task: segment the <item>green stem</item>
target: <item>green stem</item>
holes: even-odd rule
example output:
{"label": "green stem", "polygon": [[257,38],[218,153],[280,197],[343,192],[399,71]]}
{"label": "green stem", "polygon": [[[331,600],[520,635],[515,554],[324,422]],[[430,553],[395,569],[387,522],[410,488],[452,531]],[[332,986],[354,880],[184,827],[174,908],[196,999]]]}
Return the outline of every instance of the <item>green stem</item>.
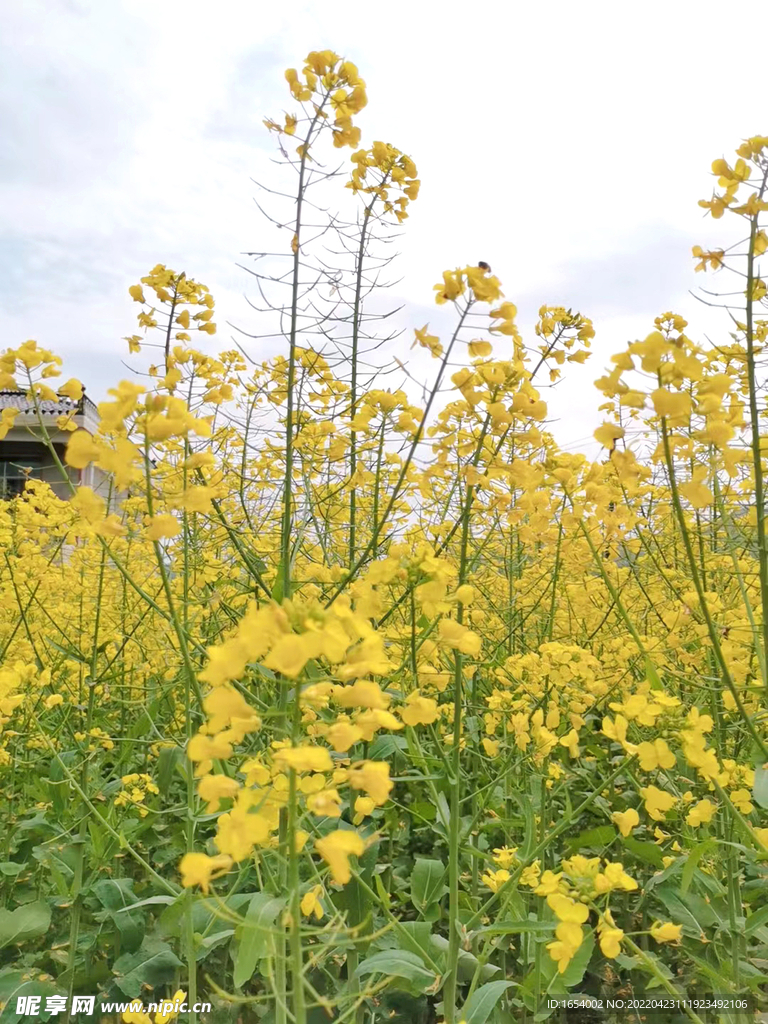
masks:
{"label": "green stem", "polygon": [[[751,427],[751,445],[754,480],[754,505],[756,517],[757,543],[762,615],[762,641],[764,662],[768,662],[768,540],[766,536],[766,520],[765,497],[758,402],[758,388],[756,378],[755,344],[752,295],[755,281],[755,246],[758,228],[758,214],[750,217],[750,236],[747,262],[746,319],[747,370]],[[768,167],[766,167],[757,198],[762,201],[768,179]],[[767,695],[768,691],[768,679],[764,679]]]}
{"label": "green stem", "polygon": [[768,751],[743,703],[731,675],[709,607],[701,581],[693,548],[680,497],[670,445],[666,420],[663,416],[661,421],[664,452],[673,500],[673,506],[683,542],[693,583],[697,594],[702,615],[705,621],[714,653],[723,679],[731,693],[740,715],[750,734],[764,757],[768,761]]}
{"label": "green stem", "polygon": [[[444,1011],[446,1024],[455,1024],[457,1008],[458,963],[461,946],[461,939],[459,915],[460,878],[461,800],[461,744],[463,721],[463,654],[457,649],[454,654],[454,688],[453,697],[454,715],[450,778],[449,864],[449,936],[444,993]],[[464,508],[459,559],[458,586],[464,585],[466,577],[470,514],[473,485],[469,485],[466,504]],[[464,614],[463,604],[459,603],[455,620],[462,625]]]}
{"label": "green stem", "polygon": [[400,495],[408,474],[409,469],[421,441],[431,408],[439,391],[445,371],[460,331],[473,303],[470,299],[460,314],[459,320],[441,361],[436,380],[425,406],[424,412],[406,457],[403,463],[393,491],[382,515],[381,520],[373,523],[372,537],[354,564],[338,584],[327,602],[327,606],[331,605],[340,594],[345,591],[377,546],[381,530],[388,519]]}
{"label": "green stem", "polygon": [[[357,409],[357,382],[359,335],[361,306],[363,262],[368,225],[374,200],[364,209],[357,260],[352,331],[350,405],[350,419],[354,419]],[[356,542],[356,489],[353,484],[350,492],[349,511],[349,544],[348,565],[352,566],[355,558]],[[350,476],[353,480],[357,467],[357,459],[356,430],[350,429]]]}
{"label": "green stem", "polygon": [[298,324],[298,301],[300,281],[302,212],[305,195],[305,182],[307,166],[312,138],[321,116],[325,100],[316,108],[316,112],[311,122],[304,142],[300,148],[299,177],[296,198],[296,214],[292,244],[293,252],[290,317],[288,374],[286,385],[285,459],[280,549],[280,578],[279,583],[282,599],[287,601],[291,596],[291,550],[293,483],[293,443],[295,422],[294,417],[296,367],[296,351]]}
{"label": "green stem", "polygon": [[[301,928],[300,887],[300,855],[296,848],[295,838],[298,830],[298,814],[299,808],[296,770],[291,769],[289,776],[289,787],[287,816],[288,864],[289,913],[290,917],[289,936],[293,1000],[293,1017],[296,1024],[306,1024],[307,1019],[304,992],[304,976]],[[294,700],[292,739],[294,745],[299,738],[301,725],[300,701],[297,693]]]}
{"label": "green stem", "polygon": [[[672,997],[677,1000],[685,1000],[685,996],[666,978],[660,970],[655,960],[651,957],[628,936],[624,935],[622,941],[631,951],[637,957],[642,961],[648,973],[652,975],[656,982]],[[688,1018],[695,1024],[705,1024],[695,1011],[684,1004],[682,1008]]]}

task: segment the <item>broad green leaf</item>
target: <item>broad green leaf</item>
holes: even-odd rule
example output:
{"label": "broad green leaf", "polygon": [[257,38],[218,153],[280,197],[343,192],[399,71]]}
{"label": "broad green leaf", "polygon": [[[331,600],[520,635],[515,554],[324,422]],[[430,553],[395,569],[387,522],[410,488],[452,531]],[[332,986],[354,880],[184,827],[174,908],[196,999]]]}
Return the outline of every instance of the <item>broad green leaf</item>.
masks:
{"label": "broad green leaf", "polygon": [[[720,970],[701,957],[697,956],[693,951],[687,951],[687,955],[698,968],[703,978],[708,979],[712,986],[709,991],[716,992],[727,990],[732,981],[732,973],[727,962],[723,963]],[[751,968],[745,961],[740,960],[740,970],[745,969],[749,973]],[[672,974],[665,965],[666,976],[671,978]]]}
{"label": "broad green leaf", "polygon": [[415,954],[405,950],[393,949],[377,953],[360,963],[355,975],[361,977],[375,973],[407,980],[422,992],[434,987],[439,977],[425,967],[422,959]]}
{"label": "broad green leaf", "polygon": [[368,757],[372,760],[384,760],[393,755],[401,752],[407,748],[407,742],[404,737],[398,736],[391,734],[384,734],[376,737],[369,747]]}
{"label": "broad green leaf", "polygon": [[20,864],[15,862],[0,862],[0,874],[10,877],[16,876],[24,871],[28,867],[24,864]]}
{"label": "broad green leaf", "polygon": [[278,565],[274,584],[273,585],[271,596],[272,600],[278,604],[281,604],[284,596],[284,579],[283,581],[285,563],[284,559],[281,559]]}
{"label": "broad green leaf", "polygon": [[426,801],[421,801],[410,804],[408,810],[416,817],[428,821],[434,821],[438,815],[434,804]]}
{"label": "broad green leaf", "polygon": [[417,909],[422,910],[436,902],[442,894],[444,880],[446,869],[442,862],[434,859],[416,859],[411,879],[411,893],[413,902]]}
{"label": "broad green leaf", "polygon": [[215,948],[223,943],[235,934],[235,928],[229,928],[203,937],[200,941],[196,956],[196,960],[202,960]]}
{"label": "broad green leaf", "polygon": [[618,965],[627,970],[634,970],[641,966],[642,960],[640,956],[631,955],[621,952],[615,959],[615,961]]}
{"label": "broad green leaf", "polygon": [[370,943],[364,936],[371,931],[370,923],[372,899],[367,884],[363,884],[356,876],[339,891],[331,893],[331,900],[334,906],[346,916],[347,924],[351,929],[355,929],[355,936],[360,940],[355,943],[359,955],[364,955]]}
{"label": "broad green leaf", "polygon": [[768,906],[764,906],[746,918],[745,934],[750,935],[768,922]]}
{"label": "broad green leaf", "polygon": [[431,923],[423,921],[406,921],[399,924],[397,930],[397,939],[401,946],[418,956],[429,945],[431,936]]}
{"label": "broad green leaf", "polygon": [[112,835],[99,825],[96,814],[87,822],[88,835],[90,839],[94,861],[102,864],[111,860],[117,850],[117,845]]}
{"label": "broad green leaf", "polygon": [[570,839],[566,839],[566,844],[570,850],[576,850],[586,848],[601,848],[610,844],[616,837],[616,831],[613,826],[607,825],[603,825],[583,832],[579,835]]}
{"label": "broad green leaf", "polygon": [[441,792],[438,795],[436,803],[437,812],[437,816],[445,831],[446,837],[450,829],[450,808],[445,794]]}
{"label": "broad green leaf", "polygon": [[136,904],[136,895],[133,890],[133,884],[132,879],[102,879],[91,886],[91,891],[102,906],[109,910],[132,910]]}
{"label": "broad green leaf", "polygon": [[581,983],[590,961],[595,944],[594,933],[588,929],[581,945],[573,958],[568,965],[564,973],[559,976],[566,988],[571,989]]}
{"label": "broad green leaf", "polygon": [[74,847],[70,846],[60,850],[55,848],[50,844],[44,844],[33,848],[32,857],[44,866],[51,876],[60,896],[70,895],[74,880],[74,866],[76,862]]}
{"label": "broad green leaf", "polygon": [[752,795],[754,802],[763,809],[768,809],[768,769],[765,764],[755,769],[754,781]]}
{"label": "broad green leaf", "polygon": [[683,925],[684,931],[699,938],[706,926],[717,923],[718,918],[712,907],[699,897],[692,893],[687,892],[684,899],[675,892],[664,886],[660,886],[655,890],[655,894],[663,903],[673,921]]}
{"label": "broad green leaf", "polygon": [[[542,997],[542,984],[546,983],[541,971],[537,976],[532,969],[522,980],[518,985],[515,995],[516,1002],[522,1001],[525,1008],[534,1014],[540,1005],[540,1001]],[[538,1019],[535,1016],[534,1021]]]}
{"label": "broad green leaf", "polygon": [[146,937],[138,951],[121,955],[112,967],[117,986],[131,999],[141,997],[143,985],[153,987],[168,983],[172,980],[177,969],[183,966],[181,962],[168,944],[152,937]]}
{"label": "broad green leaf", "polygon": [[125,878],[103,879],[94,884],[91,890],[108,913],[120,935],[123,951],[132,952],[139,948],[143,940],[145,928],[144,915],[132,908],[136,902],[136,896],[132,888],[132,880]]}
{"label": "broad green leaf", "polygon": [[622,843],[625,848],[641,860],[658,868],[663,868],[663,854],[659,848],[655,843],[648,841],[638,840],[630,836],[622,839]]}
{"label": "broad green leaf", "polygon": [[[193,898],[190,903],[190,891],[186,890],[186,897],[179,898],[161,897],[170,904],[164,908],[156,921],[154,930],[158,937],[172,941],[182,933],[182,919],[191,908],[193,931],[202,935],[229,925],[229,920],[222,920],[227,911],[222,909],[217,900],[213,898]],[[233,894],[223,901],[227,909],[243,916],[253,894],[246,892]]]}
{"label": "broad green leaf", "polygon": [[49,905],[41,900],[18,907],[12,911],[0,908],[0,948],[15,944],[20,944],[30,939],[37,938],[45,934],[50,926],[51,912]]}
{"label": "broad green leaf", "polygon": [[15,1012],[18,998],[26,996],[38,996],[41,1000],[40,1008],[34,1019],[50,1020],[53,1012],[45,1010],[46,997],[56,995],[66,995],[65,991],[50,982],[42,982],[30,979],[29,971],[5,968],[0,971],[0,1006],[4,1007],[0,1013],[1,1024],[18,1024],[18,1022],[28,1022],[32,1019],[27,1014],[19,1014]]}
{"label": "broad green leaf", "polygon": [[[42,834],[49,834],[54,831],[53,827],[47,820],[44,812],[39,812],[29,818],[23,819],[15,825],[15,832],[30,830],[36,832],[38,831]],[[69,751],[60,755],[62,761],[71,765],[76,755],[74,751]]]}
{"label": "broad green leaf", "polygon": [[485,1024],[494,1008],[505,991],[515,983],[499,980],[486,983],[478,988],[469,999],[461,1012],[461,1019],[468,1024]]}
{"label": "broad green leaf", "polygon": [[157,778],[157,784],[161,793],[166,793],[170,787],[172,781],[177,768],[184,755],[182,748],[174,746],[161,749],[158,759]]}
{"label": "broad green leaf", "polygon": [[235,986],[239,988],[253,976],[258,961],[270,955],[273,947],[271,931],[278,914],[285,905],[285,899],[274,897],[265,893],[256,893],[252,897],[242,924],[237,927],[235,934],[236,938],[232,954],[234,967],[233,978]]}
{"label": "broad green leaf", "polygon": [[[458,955],[457,975],[461,984],[471,982],[479,968],[481,981],[488,981],[501,971],[498,966],[487,964],[481,965],[477,957],[469,951],[461,949]],[[450,941],[443,936],[433,935],[430,939],[431,946],[440,951],[441,957],[436,963],[442,968],[445,964]]]}
{"label": "broad green leaf", "polygon": [[380,843],[379,837],[371,837],[370,843],[363,854],[358,859],[358,876],[368,884],[370,884],[379,861]]}

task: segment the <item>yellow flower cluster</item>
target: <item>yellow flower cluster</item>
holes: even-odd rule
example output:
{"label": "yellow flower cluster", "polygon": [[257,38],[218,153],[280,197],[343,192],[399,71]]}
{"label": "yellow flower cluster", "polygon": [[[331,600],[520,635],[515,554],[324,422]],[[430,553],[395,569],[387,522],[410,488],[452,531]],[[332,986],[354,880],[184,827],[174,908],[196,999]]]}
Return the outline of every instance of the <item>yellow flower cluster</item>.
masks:
{"label": "yellow flower cluster", "polygon": [[[762,226],[766,140],[756,136],[714,167],[722,193],[706,204],[715,216],[727,210],[749,221],[746,310],[726,344],[705,345],[690,338],[685,318],[668,310],[614,356],[600,379],[599,458],[560,449],[549,430],[545,388],[587,359],[594,330],[589,317],[559,305],[542,306],[530,341],[486,262],[446,270],[433,293],[457,327],[440,338],[419,327],[413,342],[439,361],[422,400],[399,359],[396,379],[370,370],[358,347],[368,323],[362,284],[349,304],[347,269],[320,275],[322,291],[301,292],[318,241],[302,237],[298,202],[288,277],[301,299],[282,313],[288,351],[252,362],[238,350],[206,355],[189,344],[215,332],[213,299],[206,287],[159,264],[132,289],[142,330],[161,330],[163,356],[141,381],[122,380],[100,402],[98,429],[81,412],[82,384],[61,375],[61,359],[31,340],[0,356],[0,387],[21,390],[20,408],[2,410],[0,435],[15,446],[20,426],[51,456],[44,481],[28,469],[20,494],[0,502],[0,789],[10,826],[1,882],[8,905],[32,891],[16,878],[27,847],[36,859],[35,885],[58,907],[69,879],[46,890],[53,836],[79,836],[60,860],[95,898],[105,877],[170,891],[190,889],[160,923],[186,916],[177,947],[192,965],[232,938],[231,954],[210,963],[237,963],[235,987],[268,1011],[289,993],[301,1021],[301,993],[329,1015],[352,1017],[379,992],[363,961],[401,945],[409,971],[461,1021],[464,969],[474,963],[509,972],[516,998],[536,1014],[532,988],[563,985],[582,961],[606,989],[637,982],[642,964],[658,983],[708,985],[720,950],[729,971],[762,962],[766,828],[768,569],[763,477],[767,450],[757,368],[768,334],[751,305],[763,301],[755,260],[768,250]],[[353,150],[351,188],[363,201],[356,280],[368,273],[364,226],[384,215],[401,222],[420,188],[414,161],[387,143],[357,148],[365,87],[354,66],[323,50],[286,76],[303,113],[270,125],[282,146],[302,128],[301,171],[320,133]],[[728,247],[696,252],[702,269],[724,271],[742,254]],[[502,932],[532,920],[547,942],[510,946]],[[170,840],[173,864],[150,847],[154,821]],[[92,953],[98,977],[121,976],[100,949]],[[75,961],[75,977],[85,944],[61,934]],[[220,931],[197,926],[205,914],[226,922]],[[154,915],[154,895],[128,909]],[[79,904],[80,920],[95,917],[91,897]],[[681,944],[649,955],[648,941]],[[125,1023],[148,1024],[138,1010]]]}
{"label": "yellow flower cluster", "polygon": [[125,807],[130,806],[137,810],[141,817],[146,817],[149,812],[145,805],[146,795],[157,795],[160,791],[150,775],[146,773],[131,773],[121,778],[121,789],[114,801],[115,807]]}
{"label": "yellow flower cluster", "polygon": [[[309,52],[300,75],[293,67],[285,71],[285,77],[293,97],[300,103],[311,103],[314,113],[311,119],[310,136],[318,120],[324,120],[330,117],[326,108],[330,106],[333,113],[333,144],[338,148],[345,146],[358,146],[360,139],[360,128],[353,125],[352,118],[368,104],[365,84],[354,64],[343,60],[331,50]],[[283,126],[270,119],[264,122],[269,130],[293,136],[299,119],[293,115],[286,115]],[[304,156],[308,153],[309,143],[305,142],[299,148],[300,155]]]}
{"label": "yellow flower cluster", "polygon": [[[359,149],[351,157],[354,167],[348,186],[353,192],[372,196],[366,211],[372,211],[374,200],[381,200],[384,213],[393,213],[399,223],[407,219],[407,206],[417,198],[420,186],[417,169],[413,160],[388,143],[375,142],[370,150]],[[400,193],[395,199],[391,193]]]}

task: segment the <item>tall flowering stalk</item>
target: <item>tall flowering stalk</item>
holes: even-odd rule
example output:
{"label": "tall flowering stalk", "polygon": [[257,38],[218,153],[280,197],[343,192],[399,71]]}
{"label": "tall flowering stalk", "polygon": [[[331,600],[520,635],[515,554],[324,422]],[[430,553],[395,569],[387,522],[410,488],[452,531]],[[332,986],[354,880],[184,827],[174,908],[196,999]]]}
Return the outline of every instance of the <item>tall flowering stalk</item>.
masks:
{"label": "tall flowering stalk", "polygon": [[[356,67],[323,50],[286,75],[296,111],[267,122],[296,186],[269,222],[289,240],[273,252],[251,253],[257,323],[240,345],[213,353],[215,299],[191,276],[159,264],[128,290],[140,310],[129,353],[150,358],[100,402],[98,427],[82,414],[83,384],[59,380],[62,360],[31,340],[0,356],[0,387],[14,390],[0,433],[22,493],[0,504],[0,780],[6,816],[0,881],[14,940],[3,947],[0,991],[32,983],[69,996],[91,977],[114,999],[182,991],[193,1005],[204,992],[245,1021],[503,1021],[540,1019],[544,996],[728,996],[760,1002],[766,947],[766,568],[761,359],[768,328],[762,277],[767,138],[745,140],[735,162],[712,165],[721,191],[703,205],[747,221],[747,250],[693,251],[703,271],[732,267],[741,275],[735,332],[724,345],[700,345],[674,311],[658,315],[649,334],[616,354],[596,385],[603,396],[599,459],[560,449],[548,428],[548,388],[588,359],[594,327],[582,312],[545,304],[527,341],[500,280],[484,261],[443,271],[433,296],[454,318],[446,335],[418,326],[406,343],[385,335],[371,293],[420,186],[413,160],[388,142],[363,147],[355,120],[367,97]],[[68,501],[35,476],[28,445],[47,451],[45,468]],[[131,1009],[124,1024],[166,1024],[167,1014]],[[349,148],[352,169],[327,168],[322,161]],[[285,350],[266,358],[252,352],[278,336]],[[324,204],[342,178],[338,214]],[[692,1002],[681,1011],[701,1024]]]}

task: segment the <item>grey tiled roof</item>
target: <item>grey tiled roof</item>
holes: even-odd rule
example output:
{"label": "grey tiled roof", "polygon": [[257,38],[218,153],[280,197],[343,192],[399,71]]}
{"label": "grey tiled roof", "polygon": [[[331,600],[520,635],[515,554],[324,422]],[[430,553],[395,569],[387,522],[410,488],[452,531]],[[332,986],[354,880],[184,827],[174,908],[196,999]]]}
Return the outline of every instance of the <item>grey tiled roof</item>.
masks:
{"label": "grey tiled roof", "polygon": [[[73,412],[98,419],[98,412],[96,407],[90,399],[83,395],[82,399],[76,400],[63,396],[58,396],[56,401],[40,400],[40,408],[43,414],[54,416],[65,415]],[[18,408],[22,414],[34,412],[34,404],[27,396],[27,392],[20,390],[0,390],[0,410],[7,408]]]}

